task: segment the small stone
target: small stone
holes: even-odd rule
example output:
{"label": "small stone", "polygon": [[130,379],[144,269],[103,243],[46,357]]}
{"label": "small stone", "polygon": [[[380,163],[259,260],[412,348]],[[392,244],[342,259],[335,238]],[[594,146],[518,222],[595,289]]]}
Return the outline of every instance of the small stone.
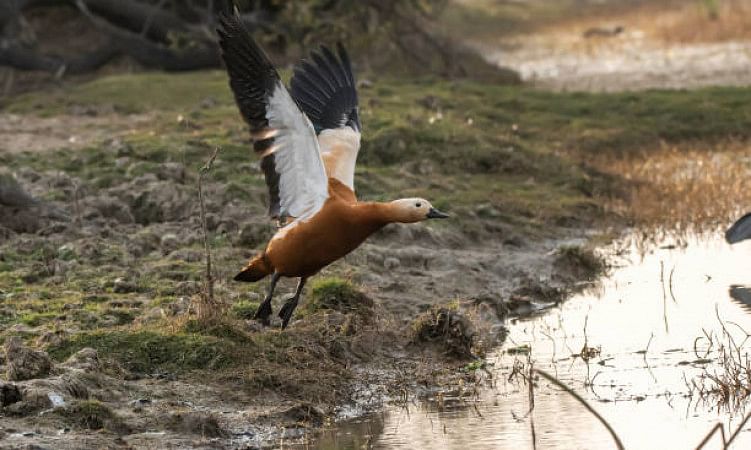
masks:
{"label": "small stone", "polygon": [[128,167],[131,161],[129,157],[125,156],[121,157],[120,157],[115,160],[115,166],[117,169],[124,170]]}
{"label": "small stone", "polygon": [[243,225],[240,229],[238,236],[238,244],[249,247],[255,247],[266,242],[269,236],[269,228],[268,224],[264,223],[251,222]]}
{"label": "small stone", "polygon": [[113,291],[116,293],[131,293],[137,291],[137,287],[135,284],[128,281],[124,277],[119,277],[114,280],[113,285]]}
{"label": "small stone", "polygon": [[168,254],[178,249],[181,245],[181,241],[176,234],[171,233],[167,233],[162,236],[160,243],[162,250],[163,254]]}
{"label": "small stone", "polygon": [[104,195],[96,198],[92,203],[92,207],[103,217],[110,219],[114,219],[121,223],[134,223],[134,218],[129,207],[121,200],[111,196]]}
{"label": "small stone", "polygon": [[7,370],[7,378],[14,381],[40,378],[48,375],[52,368],[52,363],[46,352],[33,350],[24,346],[22,341],[17,335],[9,338],[5,345],[5,349]]}
{"label": "small stone", "polygon": [[204,260],[204,254],[198,250],[188,249],[177,249],[168,255],[169,259],[173,260],[177,260],[189,262],[196,262]]}
{"label": "small stone", "polygon": [[174,181],[179,183],[183,183],[186,178],[186,169],[184,165],[180,163],[172,162],[168,162],[159,166],[157,176],[162,180]]}
{"label": "small stone", "polygon": [[478,216],[482,218],[495,219],[502,217],[501,212],[490,204],[483,204],[476,207],[475,212]]}
{"label": "small stone", "polygon": [[17,402],[21,401],[21,394],[18,388],[15,384],[8,383],[4,383],[0,382],[0,406],[4,407]]}
{"label": "small stone", "polygon": [[276,416],[280,418],[284,423],[289,425],[308,424],[316,426],[320,426],[326,417],[323,411],[317,407],[307,402],[302,402],[279,413]]}
{"label": "small stone", "polygon": [[196,281],[189,280],[187,281],[182,281],[177,283],[174,291],[176,295],[187,296],[191,296],[200,292],[202,284]]}
{"label": "small stone", "polygon": [[211,96],[202,99],[199,104],[199,107],[203,109],[207,109],[212,108],[218,105],[218,101],[215,97]]}
{"label": "small stone", "polygon": [[54,346],[62,344],[67,333],[61,330],[54,332],[48,331],[43,334],[36,340],[36,344],[41,347]]}
{"label": "small stone", "polygon": [[388,270],[394,269],[400,266],[400,262],[398,258],[392,257],[388,257],[384,259],[384,267]]}
{"label": "small stone", "polygon": [[210,231],[215,231],[218,226],[220,222],[220,218],[219,215],[212,213],[206,213],[205,217],[207,229]]}
{"label": "small stone", "polygon": [[132,148],[130,145],[119,138],[115,138],[110,140],[108,144],[109,148],[115,152],[116,156],[120,157],[127,156],[131,155],[133,153]]}
{"label": "small stone", "polygon": [[66,360],[64,364],[66,367],[80,369],[88,371],[97,371],[100,367],[100,363],[97,351],[91,347],[86,347],[73,354]]}

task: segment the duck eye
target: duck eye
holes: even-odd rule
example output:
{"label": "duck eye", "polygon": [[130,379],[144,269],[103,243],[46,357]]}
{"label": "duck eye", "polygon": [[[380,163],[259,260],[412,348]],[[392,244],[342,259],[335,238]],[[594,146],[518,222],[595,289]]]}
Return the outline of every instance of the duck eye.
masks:
{"label": "duck eye", "polygon": [[418,208],[422,207],[421,206],[421,203],[419,202],[417,202],[415,206]]}

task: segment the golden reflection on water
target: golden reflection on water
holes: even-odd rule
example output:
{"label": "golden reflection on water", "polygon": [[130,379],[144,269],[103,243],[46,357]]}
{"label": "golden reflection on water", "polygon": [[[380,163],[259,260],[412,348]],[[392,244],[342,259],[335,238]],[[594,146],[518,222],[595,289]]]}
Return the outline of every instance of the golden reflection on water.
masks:
{"label": "golden reflection on water", "polygon": [[[722,332],[721,319],[740,344],[751,329],[751,291],[743,286],[751,284],[751,241],[730,247],[717,234],[690,237],[676,245],[671,241],[644,253],[636,243],[628,246],[624,255],[613,258],[617,266],[598,288],[578,295],[545,315],[509,324],[510,334],[505,346],[492,359],[495,384],[482,390],[477,402],[449,402],[440,410],[429,404],[414,405],[408,410],[394,408],[364,423],[371,428],[373,449],[461,449],[532,448],[527,387],[522,384],[506,380],[516,359],[527,363],[527,355],[508,355],[503,349],[528,344],[532,349],[529,359],[577,391],[607,419],[629,449],[693,449],[718,420],[733,431],[744,414],[716,404],[711,396],[702,402],[686,385],[706,372],[721,371],[719,364],[702,361],[709,343],[696,337]],[[614,448],[612,439],[600,423],[570,396],[541,378],[536,386],[534,417],[538,449],[593,449]],[[319,448],[363,448],[343,435],[362,437],[362,433],[345,426],[338,432],[335,446],[330,436],[320,443]],[[586,362],[576,356],[585,344],[585,322],[587,346],[601,349],[599,355]],[[735,448],[751,448],[751,433],[745,430],[736,439]],[[716,360],[718,354],[713,346],[706,358]]]}

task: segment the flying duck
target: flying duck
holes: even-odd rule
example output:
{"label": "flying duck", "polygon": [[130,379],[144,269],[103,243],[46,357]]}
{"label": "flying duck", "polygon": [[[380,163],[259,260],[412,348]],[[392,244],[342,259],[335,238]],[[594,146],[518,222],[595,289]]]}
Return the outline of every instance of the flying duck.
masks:
{"label": "flying duck", "polygon": [[267,295],[253,317],[267,326],[272,313],[271,302],[276,284],[282,276],[300,278],[294,296],[285,303],[279,312],[283,329],[287,326],[298,303],[306,280],[328,265],[354,250],[372,234],[390,223],[414,223],[428,219],[449,217],[421,198],[407,198],[385,203],[357,201],[354,188],[354,174],[357,155],[360,147],[361,131],[356,85],[349,57],[340,43],[335,53],[325,46],[295,67],[288,92],[270,60],[235,15],[220,18],[219,40],[231,87],[240,112],[250,128],[254,151],[258,154],[270,196],[269,215],[278,221],[279,229],[260,253],[253,257],[233,280],[245,282],[255,282],[272,275]]}

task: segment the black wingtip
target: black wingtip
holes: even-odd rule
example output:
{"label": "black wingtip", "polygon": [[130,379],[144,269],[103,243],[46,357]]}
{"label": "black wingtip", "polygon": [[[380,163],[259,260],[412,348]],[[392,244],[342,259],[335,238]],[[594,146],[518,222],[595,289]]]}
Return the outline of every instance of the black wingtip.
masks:
{"label": "black wingtip", "polygon": [[345,126],[349,126],[360,132],[361,126],[358,111],[358,97],[356,89],[356,84],[349,57],[342,43],[337,41],[334,52],[331,48],[322,45],[319,49],[311,52],[309,59],[303,60],[295,69],[291,84],[291,94],[312,122],[317,132],[327,129],[335,129]]}
{"label": "black wingtip", "polygon": [[[266,131],[269,126],[267,115],[268,101],[281,82],[278,74],[270,60],[263,50],[254,40],[236,12],[235,13],[219,15],[217,32],[222,56],[229,78],[229,83],[239,109],[245,121],[249,124],[252,133]],[[269,212],[272,217],[279,214],[279,175],[276,171],[274,157],[270,155],[263,158],[261,162],[270,196]],[[254,150],[262,156],[273,144],[273,137],[262,137],[258,139],[254,136]]]}

